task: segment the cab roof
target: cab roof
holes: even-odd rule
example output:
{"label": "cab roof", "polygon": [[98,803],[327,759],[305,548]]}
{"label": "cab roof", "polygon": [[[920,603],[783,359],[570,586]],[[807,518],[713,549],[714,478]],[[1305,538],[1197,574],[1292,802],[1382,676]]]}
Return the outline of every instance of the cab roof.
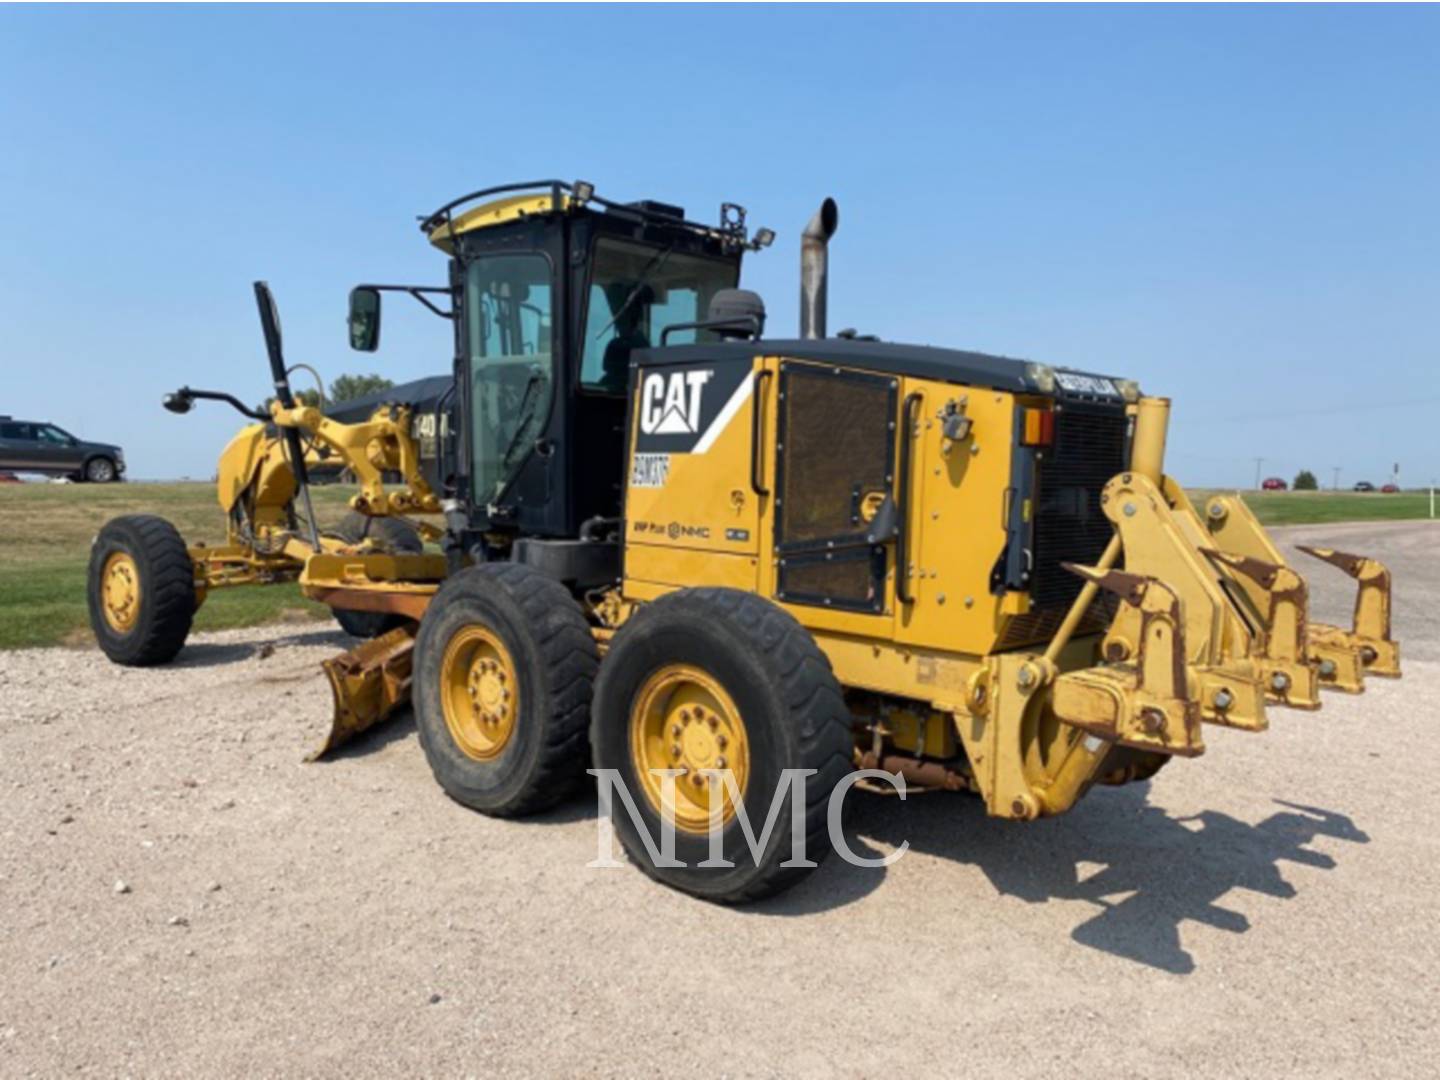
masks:
{"label": "cab roof", "polygon": [[504,224],[528,216],[568,209],[571,204],[570,195],[547,192],[512,195],[481,204],[451,219],[429,227],[428,236],[430,243],[449,254],[453,252],[453,237],[480,229]]}
{"label": "cab roof", "polygon": [[[710,225],[686,220],[683,208],[652,200],[619,203],[595,194],[594,185],[579,180],[573,184],[557,180],[519,182],[485,189],[455,199],[420,220],[420,229],[436,248],[453,255],[455,238],[477,230],[501,226],[530,216],[566,212],[600,213],[646,224],[683,230],[740,248],[763,246],[769,239],[751,242],[745,228],[745,209],[733,204],[722,204],[720,224]],[[470,204],[482,199],[489,200],[462,210]],[[762,229],[756,236],[766,233],[773,239],[771,231]]]}

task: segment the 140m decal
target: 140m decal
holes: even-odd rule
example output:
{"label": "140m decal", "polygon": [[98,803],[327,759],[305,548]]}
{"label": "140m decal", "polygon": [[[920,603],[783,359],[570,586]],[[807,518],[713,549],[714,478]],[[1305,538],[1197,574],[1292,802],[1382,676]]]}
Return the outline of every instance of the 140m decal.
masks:
{"label": "140m decal", "polygon": [[633,456],[630,480],[630,486],[634,488],[663,488],[668,480],[670,464],[670,455],[663,453],[637,453]]}

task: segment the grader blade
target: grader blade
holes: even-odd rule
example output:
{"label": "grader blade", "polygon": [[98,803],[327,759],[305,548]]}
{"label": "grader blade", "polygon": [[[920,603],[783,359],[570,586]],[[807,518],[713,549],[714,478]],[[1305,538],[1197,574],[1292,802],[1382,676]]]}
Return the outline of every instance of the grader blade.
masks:
{"label": "grader blade", "polygon": [[325,661],[322,665],[332,688],[334,707],[331,729],[323,745],[307,757],[306,761],[315,761],[360,733],[384,721],[398,707],[409,701],[412,656],[417,626],[406,624],[369,641],[338,657]]}

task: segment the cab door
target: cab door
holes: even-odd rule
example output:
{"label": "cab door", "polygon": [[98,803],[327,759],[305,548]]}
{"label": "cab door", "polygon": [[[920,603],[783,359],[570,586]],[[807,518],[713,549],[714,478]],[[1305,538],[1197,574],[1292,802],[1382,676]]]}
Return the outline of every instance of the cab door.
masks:
{"label": "cab door", "polygon": [[556,396],[557,346],[552,259],[542,250],[507,250],[479,255],[466,262],[463,297],[464,369],[460,374],[467,426],[465,430],[471,501],[487,515],[518,522],[526,531],[543,533],[552,509],[552,448],[545,438]]}

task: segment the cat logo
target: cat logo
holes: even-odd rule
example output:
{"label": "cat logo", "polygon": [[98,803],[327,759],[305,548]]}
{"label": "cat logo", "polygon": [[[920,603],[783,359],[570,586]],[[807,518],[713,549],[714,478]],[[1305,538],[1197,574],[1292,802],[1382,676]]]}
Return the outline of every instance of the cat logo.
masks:
{"label": "cat logo", "polygon": [[703,387],[714,377],[714,370],[687,370],[664,374],[655,371],[646,376],[642,385],[640,424],[642,433],[649,435],[682,435],[699,433]]}

